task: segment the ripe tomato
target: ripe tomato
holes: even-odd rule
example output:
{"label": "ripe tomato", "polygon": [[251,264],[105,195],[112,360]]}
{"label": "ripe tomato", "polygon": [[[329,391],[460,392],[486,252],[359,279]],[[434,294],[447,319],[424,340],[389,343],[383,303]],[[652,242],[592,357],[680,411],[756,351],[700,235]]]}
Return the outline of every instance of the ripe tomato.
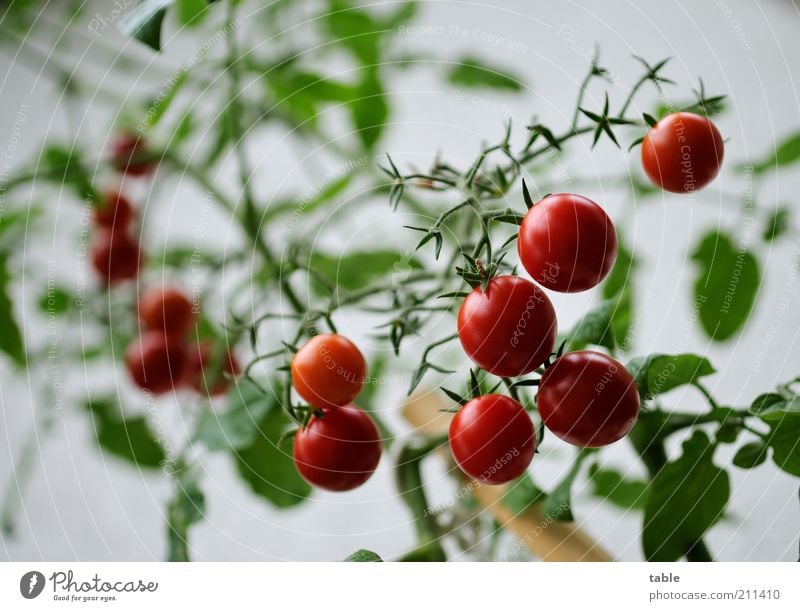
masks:
{"label": "ripe tomato", "polygon": [[667,191],[678,193],[687,193],[703,188],[717,176],[723,160],[724,152],[724,145],[722,137],[713,122],[707,118],[693,113],[677,112],[662,118],[646,135],[642,143],[641,153],[643,167],[650,180],[656,185]]}
{"label": "ripe tomato", "polygon": [[450,424],[449,439],[452,455],[462,471],[474,479],[489,484],[502,484],[518,477],[525,471],[533,459],[536,446],[536,436],[533,423],[521,404],[507,396],[499,395],[483,395],[468,401],[457,413]]}
{"label": "ripe tomato", "polygon": [[614,442],[626,435],[636,421],[640,405],[637,387],[632,377],[622,364],[608,356],[595,351],[579,351],[566,354],[558,359],[546,370],[541,379],[538,394],[537,405],[544,423],[555,435],[572,444],[584,447],[600,447]]}
{"label": "ripe tomato", "polygon": [[186,347],[182,338],[168,335],[161,331],[148,331],[132,342],[128,347],[125,354],[125,361],[127,369],[135,384],[141,388],[158,394],[170,391],[181,381],[187,358]]}
{"label": "ripe tomato", "polygon": [[352,404],[324,410],[321,416],[312,416],[308,424],[297,431],[294,440],[293,454],[295,466],[302,477],[313,486],[333,491],[345,491],[353,489],[365,483],[375,470],[379,462],[382,450],[381,441],[378,429],[368,414]]}
{"label": "ripe tomato", "polygon": [[554,308],[545,293],[530,281],[516,276],[498,276],[490,280],[485,291],[477,286],[464,300],[459,310],[457,323],[459,339],[464,350],[474,363],[483,369],[498,376],[509,377],[522,375],[534,370],[545,361],[552,352],[556,340],[557,324]]}
{"label": "ripe tomato", "polygon": [[528,211],[520,227],[518,238],[518,251],[522,264],[535,281],[544,287],[560,292],[578,292],[592,288],[602,281],[612,269],[617,257],[618,243],[613,223],[601,207],[588,198],[573,194],[557,194],[545,197]]}
{"label": "ripe tomato", "polygon": [[90,257],[93,267],[101,278],[108,284],[114,284],[121,281],[135,278],[138,274],[142,258],[142,254],[137,244],[127,233],[112,231],[104,228],[97,232],[90,249]]}
{"label": "ripe tomato", "polygon": [[145,141],[135,134],[128,132],[124,132],[117,135],[110,147],[110,162],[119,172],[133,176],[142,176],[152,173],[156,166],[155,161],[147,157],[148,153]]}
{"label": "ripe tomato", "polygon": [[148,329],[161,330],[174,335],[184,336],[188,331],[194,319],[193,303],[185,293],[173,287],[165,286],[148,290],[139,298],[138,307],[138,312],[140,320]]}
{"label": "ripe tomato", "polygon": [[242,370],[233,352],[229,349],[220,357],[218,363],[213,362],[216,356],[213,344],[209,342],[202,342],[191,347],[188,351],[187,362],[185,366],[183,380],[186,385],[200,393],[215,396],[223,394],[230,385],[230,380],[227,376],[236,377]]}
{"label": "ripe tomato", "polygon": [[93,209],[93,215],[94,221],[97,226],[120,231],[126,231],[134,216],[133,206],[125,196],[118,192],[114,191],[110,191],[104,195],[103,201]]}
{"label": "ripe tomato", "polygon": [[340,406],[349,403],[357,396],[364,385],[367,371],[365,359],[357,347],[349,339],[337,334],[323,334],[312,337],[295,355],[291,364],[291,369],[293,384],[298,394],[313,407],[324,408]]}

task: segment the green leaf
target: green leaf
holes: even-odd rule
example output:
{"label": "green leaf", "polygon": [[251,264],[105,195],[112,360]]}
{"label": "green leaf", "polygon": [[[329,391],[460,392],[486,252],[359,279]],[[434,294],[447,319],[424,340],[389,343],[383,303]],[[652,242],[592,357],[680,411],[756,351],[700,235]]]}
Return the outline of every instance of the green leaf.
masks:
{"label": "green leaf", "polygon": [[773,460],[779,468],[795,476],[800,477],[800,417],[795,413],[786,413],[778,420],[769,421],[771,431],[766,441],[773,450]]}
{"label": "green leaf", "polygon": [[120,405],[112,398],[89,399],[87,406],[93,416],[97,441],[102,449],[117,457],[128,461],[142,468],[155,468],[163,466],[167,459],[163,448],[154,435],[145,416],[124,417]]}
{"label": "green leaf", "polygon": [[545,498],[545,494],[533,481],[529,474],[525,473],[508,485],[507,489],[502,498],[503,504],[515,515],[520,515],[529,509],[531,505],[540,502]]}
{"label": "green leaf", "polygon": [[380,38],[386,32],[387,28],[373,18],[369,12],[360,8],[354,7],[346,0],[331,0],[328,12],[324,15],[325,24],[337,43],[349,50],[364,66],[374,66],[380,62]]}
{"label": "green leaf", "polygon": [[790,209],[786,207],[781,207],[773,212],[767,220],[763,232],[762,237],[766,242],[771,242],[783,236],[790,229],[791,213]]}
{"label": "green leaf", "polygon": [[175,493],[167,507],[167,562],[185,562],[190,561],[188,541],[188,535],[189,527],[203,519],[206,511],[205,497],[194,474],[188,471],[181,465],[177,472]]}
{"label": "green leaf", "polygon": [[775,393],[768,393],[758,396],[753,402],[750,411],[766,422],[782,419],[787,414],[800,415],[800,397],[796,396],[788,397]]}
{"label": "green leaf", "polygon": [[800,160],[800,132],[796,132],[779,143],[773,154],[768,155],[764,160],[754,165],[753,168],[756,173],[762,173],[771,169],[792,164]]}
{"label": "green leaf", "polygon": [[52,181],[60,185],[68,185],[74,188],[79,198],[83,199],[92,198],[96,199],[90,174],[87,170],[80,153],[77,149],[69,149],[54,144],[45,149],[42,153],[40,161],[40,171],[42,178]]}
{"label": "green leaf", "polygon": [[199,415],[193,437],[194,441],[201,442],[211,451],[239,449],[252,444],[258,435],[259,425],[271,409],[279,409],[277,397],[265,395],[254,386],[245,381],[231,387],[227,395],[228,408],[223,411],[207,407]]}
{"label": "green leaf", "polygon": [[360,549],[352,554],[345,558],[345,562],[383,562],[382,558],[376,553],[365,549]]}
{"label": "green leaf", "polygon": [[645,557],[650,561],[672,562],[685,555],[723,515],[730,495],[730,486],[728,473],[713,463],[714,446],[710,444],[707,435],[701,431],[695,431],[692,437],[683,443],[683,454],[679,459],[668,463],[659,471],[650,484],[645,510],[642,538]]}
{"label": "green leaf", "polygon": [[717,231],[710,231],[700,242],[692,255],[693,260],[698,264],[698,274],[694,284],[695,303],[698,310],[701,326],[710,338],[719,341],[730,339],[743,328],[752,311],[761,281],[761,274],[758,262],[754,254],[742,246],[736,246],[729,236]]}
{"label": "green leaf", "polygon": [[552,491],[544,500],[543,510],[545,517],[558,521],[574,521],[574,518],[571,507],[571,489],[575,479],[579,472],[583,462],[594,450],[590,449],[580,449],[574,461],[570,470],[564,478]]}
{"label": "green leaf", "polygon": [[627,368],[635,379],[640,395],[644,398],[653,397],[684,385],[693,384],[701,378],[712,374],[716,371],[709,361],[704,357],[692,354],[666,355],[655,354],[643,357],[636,357],[629,362]]}
{"label": "green leaf", "polygon": [[625,510],[634,509],[643,509],[646,501],[647,483],[641,480],[633,480],[625,478],[621,473],[612,469],[600,468],[596,463],[589,469],[590,480],[593,486],[592,493],[596,496],[604,499]]}
{"label": "green leaf", "polygon": [[363,80],[355,92],[353,100],[349,107],[354,126],[362,145],[368,150],[372,150],[378,142],[389,119],[390,110],[377,68],[367,70]]}
{"label": "green leaf", "polygon": [[[311,488],[296,471],[292,456],[292,440],[285,436],[289,423],[287,417],[275,399],[269,409],[258,424],[256,434],[250,443],[234,453],[239,474],[253,491],[276,507],[285,508],[302,503],[310,494]],[[282,396],[280,390],[276,388],[275,398]]]}
{"label": "green leaf", "polygon": [[323,205],[336,197],[344,191],[352,181],[354,175],[354,171],[350,171],[339,178],[333,180],[302,199],[294,198],[270,204],[264,213],[262,219],[265,224],[271,220],[289,214],[295,215],[296,220],[311,214]]}
{"label": "green leaf", "polygon": [[618,244],[618,255],[614,266],[602,285],[602,297],[607,300],[618,296],[623,292],[625,288],[630,287],[633,278],[633,274],[639,263],[630,250],[620,240]]}
{"label": "green leaf", "polygon": [[752,442],[741,446],[733,458],[733,464],[738,467],[744,469],[752,469],[764,463],[767,457],[769,446],[761,442]]}
{"label": "green leaf", "polygon": [[631,317],[629,292],[625,290],[619,299],[612,299],[601,303],[586,314],[566,336],[571,349],[581,349],[588,345],[603,346],[612,350],[624,343],[629,330]]}
{"label": "green leaf", "polygon": [[208,0],[175,0],[179,19],[181,24],[192,27],[199,25],[207,12]]}
{"label": "green leaf", "polygon": [[174,0],[145,0],[118,20],[118,28],[125,34],[133,37],[157,51],[161,51],[161,27],[167,8],[173,4]]}
{"label": "green leaf", "polygon": [[467,56],[460,59],[448,72],[447,78],[452,84],[471,88],[481,88],[485,87],[495,89],[511,91],[520,91],[522,87],[522,80],[504,69],[491,66],[472,56]]}
{"label": "green leaf", "polygon": [[12,276],[9,272],[8,255],[0,251],[0,351],[4,352],[18,367],[24,367],[27,362],[22,334],[16,320],[13,304],[10,294]]}
{"label": "green leaf", "polygon": [[[155,126],[166,113],[172,103],[182,87],[188,80],[189,71],[181,71],[178,75],[170,84],[168,90],[152,100],[148,108],[143,124],[148,128]],[[174,138],[172,144],[176,143]]]}
{"label": "green leaf", "polygon": [[310,268],[332,285],[336,285],[346,290],[360,290],[368,286],[370,282],[378,278],[384,278],[394,273],[398,273],[398,280],[402,281],[402,275],[412,269],[419,269],[421,265],[418,260],[397,251],[387,250],[378,250],[374,251],[357,251],[337,256],[327,254],[317,251],[310,256]]}
{"label": "green leaf", "polygon": [[72,298],[70,293],[62,287],[58,286],[51,287],[40,297],[38,305],[40,310],[47,315],[56,316],[62,315],[69,310]]}

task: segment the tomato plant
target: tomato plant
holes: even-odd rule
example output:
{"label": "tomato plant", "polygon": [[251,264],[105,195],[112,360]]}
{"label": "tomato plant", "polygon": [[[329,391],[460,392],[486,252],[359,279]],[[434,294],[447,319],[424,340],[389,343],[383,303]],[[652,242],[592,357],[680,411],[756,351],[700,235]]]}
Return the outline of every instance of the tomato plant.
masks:
{"label": "tomato plant", "polygon": [[[29,386],[33,435],[23,442],[0,521],[10,537],[19,532],[23,485],[44,435],[63,414],[91,421],[97,448],[122,466],[162,471],[172,490],[165,509],[168,559],[193,558],[194,523],[211,518],[220,529],[244,515],[229,515],[205,497],[220,494],[266,504],[277,517],[325,490],[339,492],[337,504],[378,494],[409,524],[401,560],[443,560],[455,554],[496,560],[514,548],[519,558],[605,559],[634,552],[649,560],[709,560],[726,551],[709,544],[708,533],[737,511],[736,470],[771,468],[782,484],[800,475],[800,383],[767,378],[762,372],[791,300],[779,308],[761,356],[737,348],[763,303],[761,287],[784,282],[790,294],[795,268],[773,270],[795,225],[794,211],[766,187],[770,171],[788,171],[800,161],[799,135],[790,135],[753,160],[742,149],[725,97],[677,81],[680,71],[666,61],[630,60],[640,73],[624,88],[596,55],[588,64],[565,121],[526,97],[528,78],[474,56],[437,58],[407,44],[399,29],[417,18],[417,2],[401,1],[378,7],[346,0],[260,3],[220,2],[140,2],[112,30],[120,48],[106,54],[108,79],[85,74],[58,44],[46,57],[17,33],[29,28],[38,43],[63,39],[37,29],[31,4],[2,17],[0,44],[14,46],[74,109],[90,109],[98,99],[110,108],[46,136],[39,152],[0,171],[0,353]],[[448,152],[449,139],[401,150],[395,87],[419,76],[492,105],[509,98],[538,116],[506,121],[486,143]],[[577,524],[591,519],[594,501],[625,512],[625,545],[592,540]],[[755,397],[727,387],[705,351],[727,367],[748,366],[761,387]],[[668,195],[674,191],[711,205],[725,200],[724,214],[696,229],[694,201]],[[639,215],[681,219],[681,236],[655,234],[639,225]],[[691,315],[676,311],[652,288],[666,282],[677,304],[693,304]],[[520,524],[547,524],[548,537],[520,537]],[[672,352],[646,332],[647,324],[667,327]],[[579,150],[613,169],[599,182]],[[227,466],[230,477],[209,483],[210,459]],[[664,262],[683,266],[688,288],[665,272]],[[324,524],[326,503],[308,504],[309,518]],[[86,44],[85,37],[69,26],[63,44]],[[133,384],[117,384],[111,368],[124,369]],[[414,118],[427,117],[428,106],[414,98]],[[353,524],[367,510],[353,502]],[[55,23],[74,23],[65,7]]]}

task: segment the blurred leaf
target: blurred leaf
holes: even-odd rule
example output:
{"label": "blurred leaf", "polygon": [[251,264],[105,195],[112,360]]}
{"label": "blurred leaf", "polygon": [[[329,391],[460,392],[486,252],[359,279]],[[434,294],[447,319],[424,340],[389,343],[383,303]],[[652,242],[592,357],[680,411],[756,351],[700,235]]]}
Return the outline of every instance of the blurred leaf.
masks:
{"label": "blurred leaf", "polygon": [[227,394],[227,408],[223,410],[208,407],[200,413],[192,440],[202,442],[211,452],[232,449],[236,450],[252,444],[258,435],[260,425],[270,409],[279,409],[278,398],[264,395],[252,384],[243,381],[231,387]]}
{"label": "blurred leaf", "polygon": [[161,27],[167,8],[173,4],[174,0],[145,0],[138,5],[124,14],[118,21],[118,28],[125,34],[133,37],[157,51],[161,51]]}
{"label": "blurred leaf", "polygon": [[160,93],[158,97],[151,101],[144,121],[144,125],[149,128],[155,126],[165,114],[174,100],[176,96],[187,81],[189,72],[184,70],[180,72],[176,78],[171,82],[168,90],[164,93]]}
{"label": "blurred leaf", "polygon": [[337,43],[345,47],[365,66],[374,66],[380,62],[380,52],[379,48],[381,35],[386,31],[386,27],[377,21],[365,10],[354,7],[346,0],[330,0],[329,10],[324,17],[328,30]]}
{"label": "blurred leaf", "polygon": [[508,484],[506,491],[503,495],[502,500],[503,504],[515,515],[520,515],[529,509],[531,505],[541,501],[545,498],[545,494],[533,481],[531,477],[528,473],[524,474]]}
{"label": "blurred leaf", "polygon": [[192,27],[199,25],[207,13],[208,0],[175,0],[179,19],[181,24]]}
{"label": "blurred leaf", "polygon": [[323,277],[332,285],[336,285],[346,290],[359,290],[369,286],[370,282],[378,278],[383,278],[396,272],[400,277],[410,269],[420,269],[421,265],[417,259],[409,257],[398,251],[384,250],[375,251],[356,251],[338,256],[331,255],[316,251],[310,256],[310,268]]}
{"label": "blurred leaf", "polygon": [[204,519],[206,508],[205,497],[194,474],[180,466],[175,479],[175,493],[167,506],[167,562],[185,562],[190,561],[188,549],[188,531],[190,526]]}
{"label": "blurred leaf", "polygon": [[768,445],[773,449],[773,461],[782,470],[792,475],[800,477],[800,415],[793,413],[784,413],[779,420],[770,420],[769,425],[771,430],[767,440]]}
{"label": "blurred leaf", "polygon": [[572,350],[581,349],[589,345],[602,346],[613,350],[624,343],[630,328],[631,312],[631,306],[628,291],[624,291],[619,299],[613,299],[602,302],[587,313],[566,336]]}
{"label": "blurred leaf", "polygon": [[771,242],[781,237],[790,229],[791,213],[790,209],[785,206],[774,211],[767,220],[762,236],[765,241]]}
{"label": "blurred leaf", "polygon": [[407,0],[400,5],[398,9],[393,12],[388,18],[383,20],[382,24],[385,29],[392,30],[398,28],[399,26],[408,24],[414,19],[418,12],[419,4],[416,0]]}
{"label": "blurred leaf", "polygon": [[69,310],[72,298],[71,294],[65,289],[59,286],[55,286],[49,289],[41,296],[38,304],[40,311],[46,314],[55,316],[64,314]]}
{"label": "blurred leaf", "polygon": [[[289,426],[288,418],[275,401],[258,424],[256,433],[251,443],[234,452],[237,467],[240,475],[254,493],[262,497],[276,507],[285,508],[302,503],[311,494],[311,487],[300,477],[295,468],[292,456],[292,440],[284,436]],[[275,394],[280,397],[279,389]]]}
{"label": "blurred leaf", "polygon": [[645,510],[642,538],[645,557],[650,561],[673,562],[685,555],[723,515],[730,495],[730,486],[728,474],[713,463],[714,446],[710,444],[707,435],[701,431],[695,431],[692,437],[684,442],[682,456],[676,460],[668,463],[659,471],[650,484]]}
{"label": "blurred leaf", "polygon": [[0,252],[0,350],[10,357],[17,366],[24,367],[27,361],[25,351],[22,334],[16,320],[13,303],[11,299],[11,284],[12,278],[9,272],[9,261],[6,253]]}
{"label": "blurred leaf", "polygon": [[91,176],[84,163],[79,150],[75,149],[68,149],[58,145],[53,145],[47,147],[42,153],[39,163],[39,175],[44,179],[73,187],[79,199],[95,198],[95,194],[92,184]]}
{"label": "blurred leaf", "polygon": [[345,562],[383,562],[380,556],[374,552],[364,549],[362,549],[357,551],[345,558]]}
{"label": "blurred leaf", "polygon": [[647,486],[646,481],[627,479],[617,471],[612,469],[600,468],[597,464],[593,464],[589,471],[590,480],[593,486],[592,493],[596,496],[606,500],[623,509],[643,509],[645,505]]}
{"label": "blurred leaf", "polygon": [[379,140],[389,118],[390,111],[377,68],[366,70],[365,76],[358,88],[349,107],[355,129],[362,144],[367,150],[372,150]]}
{"label": "blurred leaf", "polygon": [[698,310],[700,323],[703,329],[710,338],[719,341],[729,339],[741,330],[747,321],[753,308],[761,281],[761,274],[758,262],[753,253],[742,246],[736,247],[729,236],[717,231],[711,231],[703,237],[692,255],[693,260],[698,264],[698,274],[694,284],[694,302]]}
{"label": "blurred leaf", "polygon": [[143,416],[125,417],[118,403],[111,397],[101,399],[89,399],[87,406],[93,416],[97,441],[104,450],[141,468],[156,468],[165,464],[166,458],[164,450],[151,430],[147,419]]}
{"label": "blurred leaf", "polygon": [[778,144],[774,152],[760,162],[753,165],[753,170],[757,173],[762,173],[768,170],[792,164],[800,160],[800,132],[796,132],[786,138]]}
{"label": "blurred leaf", "polygon": [[626,287],[630,287],[633,279],[633,273],[638,265],[638,261],[620,239],[618,245],[618,255],[614,266],[602,285],[602,297],[607,300],[620,295]]}
{"label": "blurred leaf", "polygon": [[452,84],[471,88],[479,88],[486,87],[494,89],[513,91],[520,91],[522,87],[522,80],[504,69],[491,66],[472,56],[467,56],[460,59],[449,71],[447,78]]}
{"label": "blurred leaf", "polygon": [[692,354],[666,355],[655,354],[631,359],[627,366],[627,368],[635,380],[640,394],[643,398],[650,397],[665,393],[680,386],[692,384],[701,378],[712,374],[716,371],[709,361],[704,357]]}
{"label": "blurred leaf", "polygon": [[544,500],[543,509],[545,517],[558,521],[574,521],[574,518],[571,507],[571,489],[575,479],[579,472],[583,462],[594,450],[583,448],[579,451],[568,473],[563,479],[550,493]]}
{"label": "blurred leaf", "polygon": [[270,220],[280,217],[288,213],[296,214],[298,218],[311,214],[322,205],[328,202],[343,192],[352,181],[354,175],[353,171],[350,171],[338,178],[332,180],[321,187],[318,186],[315,192],[303,199],[299,200],[295,198],[270,204],[262,216],[262,222],[266,223]]}
{"label": "blurred leaf", "polygon": [[768,422],[772,420],[780,420],[787,414],[793,414],[800,415],[800,397],[796,396],[788,397],[775,393],[768,393],[758,396],[751,405],[750,411],[763,420]]}
{"label": "blurred leaf", "polygon": [[764,463],[767,457],[769,446],[761,442],[752,442],[742,446],[736,453],[733,459],[733,464],[739,468],[748,469],[752,469]]}

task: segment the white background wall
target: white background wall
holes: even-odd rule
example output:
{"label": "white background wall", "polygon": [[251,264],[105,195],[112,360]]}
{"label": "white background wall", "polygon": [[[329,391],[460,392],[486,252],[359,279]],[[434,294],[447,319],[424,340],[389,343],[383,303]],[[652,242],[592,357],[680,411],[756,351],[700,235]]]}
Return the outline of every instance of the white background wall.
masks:
{"label": "white background wall", "polygon": [[[563,125],[570,120],[576,89],[595,41],[602,46],[602,63],[618,74],[622,89],[639,75],[632,53],[652,60],[674,56],[668,75],[684,86],[675,96],[683,98],[701,74],[710,92],[730,94],[730,110],[718,123],[727,140],[728,165],[765,155],[773,142],[800,127],[797,79],[800,75],[800,48],[796,43],[800,14],[792,2],[779,0],[567,2],[509,0],[498,4],[427,1],[419,23],[445,27],[445,35],[406,34],[403,40],[410,50],[427,50],[447,59],[476,53],[523,76],[529,91],[518,98],[489,91],[467,99],[435,77],[416,74],[390,83],[398,108],[386,147],[401,162],[428,158],[438,150],[455,162],[470,163],[483,139],[497,140],[504,116],[511,114],[520,130],[535,111],[548,124]],[[693,351],[707,354],[720,372],[708,383],[724,403],[746,406],[756,395],[800,373],[797,339],[800,305],[795,291],[784,289],[795,253],[797,235],[760,252],[766,271],[756,312],[744,333],[732,343],[712,346],[690,321],[693,269],[689,255],[698,235],[718,224],[728,228],[740,203],[728,195],[743,191],[742,177],[733,174],[713,184],[696,203],[668,195],[636,206],[629,236],[646,265],[640,274],[640,292],[650,297],[640,305],[641,325],[634,353]],[[103,459],[94,445],[91,424],[82,409],[67,407],[57,413],[52,431],[37,444],[32,478],[27,487],[15,537],[2,537],[3,557],[14,560],[160,560],[165,552],[164,504],[170,493],[169,482],[160,474],[140,473],[111,459]],[[203,456],[209,517],[192,531],[193,554],[200,560],[336,560],[363,546],[390,558],[406,550],[414,539],[409,517],[395,493],[388,459],[367,486],[346,495],[316,493],[304,507],[286,512],[272,509],[245,489],[227,456]],[[768,464],[755,471],[732,470],[733,495],[728,518],[707,537],[715,556],[724,560],[796,560],[800,522],[796,480]],[[54,89],[11,57],[7,45],[2,51],[2,144],[12,139],[15,116],[22,103],[30,107],[13,163],[17,166],[37,150],[45,133],[65,133],[67,123]],[[40,380],[20,378],[1,363],[0,480],[4,485],[33,425],[33,411],[52,408],[37,396]],[[642,516],[622,513],[597,502],[580,481],[573,509],[578,520],[619,559],[642,559],[637,535]],[[252,147],[258,193],[269,195],[277,179],[301,191],[311,182],[308,167],[267,135]],[[405,220],[389,214],[385,208],[348,219],[348,232],[322,233],[322,243],[372,245],[413,239],[398,232]],[[566,166],[569,177],[601,177],[638,164],[636,155],[602,145],[591,155],[586,140],[575,144]],[[197,213],[185,199],[200,196],[178,184],[171,205],[148,213],[156,241],[166,235],[192,236],[197,228]],[[543,485],[557,481],[568,466],[569,448],[551,438],[532,468]],[[797,178],[769,176],[755,198],[759,207],[787,203],[797,210]],[[592,302],[592,294],[554,297],[562,328],[568,328]],[[58,257],[64,239],[56,237],[52,249],[25,251],[31,261],[57,260],[58,274],[71,279],[71,263]],[[81,132],[101,149],[108,123],[85,112]],[[613,215],[622,205],[617,190],[596,183],[584,192],[603,202]],[[383,389],[385,417],[399,424],[396,408],[402,396],[402,384]],[[603,459],[635,474],[630,450],[618,443]],[[158,405],[164,425],[180,431],[180,415],[171,398]],[[204,239],[219,245],[232,238],[225,219],[216,219]],[[669,395],[668,404],[698,410],[701,398],[690,390]],[[74,207],[64,202],[56,234],[69,236],[75,228]],[[159,62],[175,68],[190,51],[178,39]],[[343,319],[343,329],[376,350],[359,319]],[[434,465],[429,466],[434,500],[452,494]],[[112,26],[102,32],[103,41],[118,49],[125,41]],[[42,340],[41,325],[35,318],[25,320],[28,336]],[[78,376],[69,381],[76,397],[88,382]],[[149,61],[146,49],[126,50],[137,62]],[[603,102],[597,89],[586,105],[595,108]],[[102,71],[86,60],[88,73],[104,79]],[[494,45],[487,36],[505,37],[509,45]],[[726,447],[716,456],[719,463],[731,460]],[[783,297],[791,300],[783,312],[777,306]],[[777,321],[781,330],[764,343]],[[764,354],[763,366],[753,366],[757,354]],[[625,95],[611,86],[612,101]],[[455,25],[467,35],[451,35]],[[651,109],[653,97],[638,110]],[[120,386],[128,382],[115,370]]]}

